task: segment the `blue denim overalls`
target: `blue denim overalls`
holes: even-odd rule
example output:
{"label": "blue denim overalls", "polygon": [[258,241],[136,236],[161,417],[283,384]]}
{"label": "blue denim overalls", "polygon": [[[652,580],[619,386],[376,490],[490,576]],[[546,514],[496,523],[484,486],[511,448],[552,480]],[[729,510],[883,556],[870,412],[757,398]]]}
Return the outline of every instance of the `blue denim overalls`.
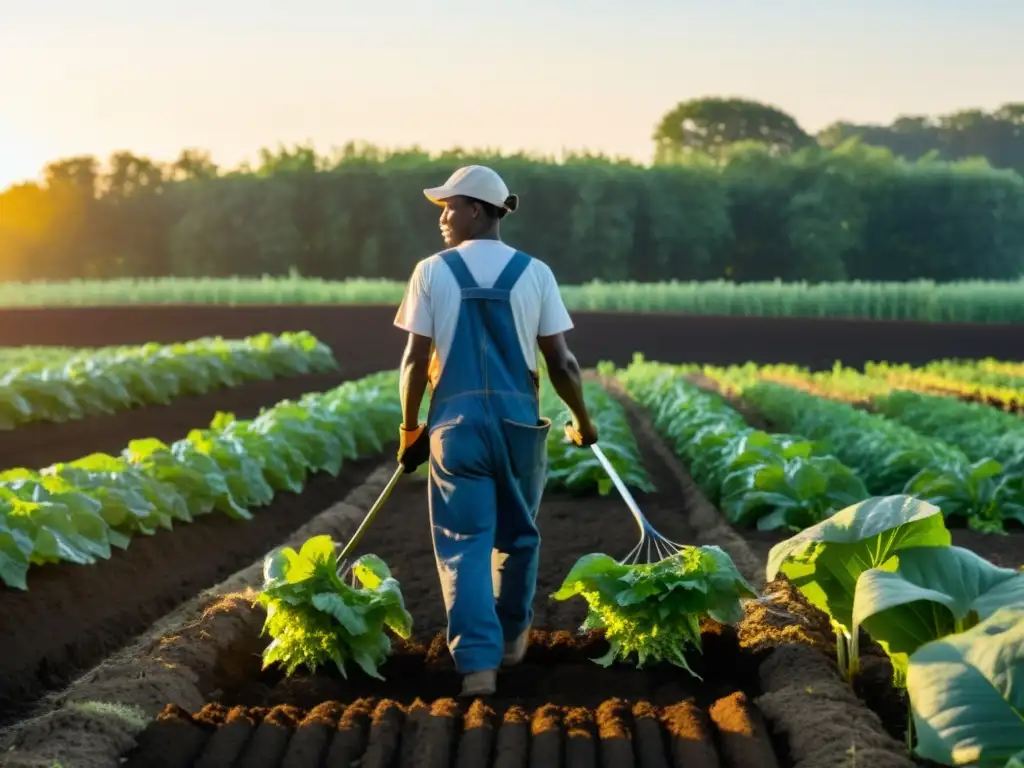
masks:
{"label": "blue denim overalls", "polygon": [[433,383],[428,419],[430,448],[429,501],[434,550],[448,619],[448,646],[461,675],[500,667],[504,643],[516,639],[532,622],[540,538],[535,521],[546,478],[549,420],[539,417],[538,382],[523,356],[510,301],[510,292],[530,262],[530,257],[517,250],[491,289],[479,287],[456,249],[440,254],[461,288],[461,304],[452,346],[439,378]]}

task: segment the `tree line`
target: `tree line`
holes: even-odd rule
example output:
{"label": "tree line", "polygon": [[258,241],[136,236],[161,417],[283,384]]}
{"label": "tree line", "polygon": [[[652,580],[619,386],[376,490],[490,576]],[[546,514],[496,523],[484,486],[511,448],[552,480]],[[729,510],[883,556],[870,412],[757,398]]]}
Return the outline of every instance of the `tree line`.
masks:
{"label": "tree line", "polygon": [[42,182],[17,185],[0,194],[0,280],[164,276],[282,275],[292,271],[333,280],[359,276],[406,279],[415,261],[438,248],[437,209],[422,198],[421,189],[439,184],[459,165],[478,161],[495,167],[522,199],[521,209],[502,223],[507,240],[550,263],[563,283],[626,280],[875,280],[1013,278],[1024,274],[1024,180],[1017,172],[990,167],[984,160],[946,162],[933,151],[913,160],[847,135],[830,147],[805,135],[795,121],[764,104],[708,99],[676,106],[655,130],[657,161],[650,166],[587,154],[558,160],[521,154],[498,156],[462,150],[433,155],[414,149],[391,152],[355,143],[327,156],[305,146],[261,151],[256,163],[229,170],[218,168],[204,151],[187,150],[168,165],[124,151],[111,157],[106,170],[92,157],[67,158],[47,165]]}

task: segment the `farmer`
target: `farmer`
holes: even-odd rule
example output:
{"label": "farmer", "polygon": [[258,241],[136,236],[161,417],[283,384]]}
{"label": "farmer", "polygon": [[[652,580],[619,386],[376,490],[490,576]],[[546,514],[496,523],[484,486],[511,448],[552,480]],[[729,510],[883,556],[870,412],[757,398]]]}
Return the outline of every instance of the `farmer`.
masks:
{"label": "farmer", "polygon": [[[499,220],[517,209],[518,199],[493,169],[474,165],[458,169],[443,186],[423,191],[430,201],[442,207],[439,230],[448,249],[417,263],[394,323],[409,334],[401,366],[401,396],[403,411],[398,458],[408,473],[429,461],[429,504],[434,550],[448,621],[447,644],[462,678],[463,697],[494,693],[498,666],[519,664],[525,654],[532,619],[540,540],[535,521],[546,478],[546,440],[552,423],[539,415],[537,348],[543,353],[552,385],[574,416],[564,431],[577,445],[595,444],[598,436],[583,399],[580,369],[562,334],[574,326],[562,302],[557,281],[547,265],[501,242]],[[426,425],[419,422],[420,407],[428,382],[432,391]]]}

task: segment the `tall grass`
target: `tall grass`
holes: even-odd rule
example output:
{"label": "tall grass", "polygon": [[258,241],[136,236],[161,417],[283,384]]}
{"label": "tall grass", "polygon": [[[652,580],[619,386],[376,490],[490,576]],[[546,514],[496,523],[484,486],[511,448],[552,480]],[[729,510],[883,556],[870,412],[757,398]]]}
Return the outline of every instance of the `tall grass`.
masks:
{"label": "tall grass", "polygon": [[[1013,281],[974,281],[938,284],[930,281],[904,282],[840,282],[836,283],[726,282],[601,283],[562,286],[563,296],[569,309],[582,310],[679,312],[706,315],[815,317],[916,320],[942,322],[1024,323],[1024,279]],[[398,281],[359,278],[342,281],[330,281],[293,275],[288,277],[123,279],[96,281],[0,283],[0,307],[99,306],[134,304],[373,304],[398,305],[405,285]]]}

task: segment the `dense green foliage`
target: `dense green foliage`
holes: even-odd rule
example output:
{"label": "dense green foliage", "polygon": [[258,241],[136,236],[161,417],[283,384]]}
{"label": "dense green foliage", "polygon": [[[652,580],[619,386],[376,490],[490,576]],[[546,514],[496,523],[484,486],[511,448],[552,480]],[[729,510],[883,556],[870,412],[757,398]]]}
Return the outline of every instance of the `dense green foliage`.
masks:
{"label": "dense green foliage", "polygon": [[1024,571],[997,567],[968,550],[953,546],[940,509],[908,495],[870,498],[771,548],[765,575],[767,581],[784,574],[812,604],[827,613],[836,632],[839,667],[851,682],[859,673],[859,636],[862,628],[891,655],[896,685],[906,688],[914,727],[907,729],[907,748],[921,757],[947,765],[1010,767],[1024,744],[1024,692],[1019,672],[1024,666]]}
{"label": "dense green foliage", "polygon": [[[747,316],[826,317],[967,322],[1024,323],[1024,280],[955,282],[939,284],[929,281],[874,283],[859,282],[807,283],[758,282],[736,283],[722,280],[707,282],[611,283],[589,282],[583,285],[561,285],[561,293],[569,310],[634,311],[666,311],[696,314]],[[404,281],[356,278],[337,281],[291,276],[274,278],[179,278],[84,280],[61,282],[0,283],[0,307],[109,306],[132,304],[389,304],[397,307],[405,288]]]}
{"label": "dense green foliage", "polygon": [[886,395],[873,398],[872,402],[881,413],[925,435],[934,437],[957,446],[973,459],[978,460],[990,456],[1002,464],[1006,472],[1024,475],[1024,419],[981,404],[960,402],[949,398],[899,390]]}
{"label": "dense green foliage", "polygon": [[861,411],[845,403],[827,400],[809,393],[771,382],[761,382],[743,389],[743,394],[767,419],[787,431],[818,441],[858,475],[872,494],[883,495],[905,493],[938,505],[947,516],[965,519],[974,529],[1002,531],[1005,520],[1024,518],[1024,491],[1014,477],[1004,476],[1002,465],[988,457],[972,461],[960,448],[935,438],[925,436],[906,426],[882,416]]}
{"label": "dense green foliage", "polygon": [[723,624],[735,623],[743,619],[742,600],[757,597],[756,593],[737,570],[729,555],[717,546],[687,546],[677,553],[656,563],[625,565],[604,554],[587,554],[577,561],[552,599],[566,600],[580,594],[588,603],[588,614],[581,629],[603,629],[610,646],[608,653],[595,661],[604,666],[637,654],[637,667],[643,667],[647,663],[667,662],[683,668],[693,674],[685,654],[689,647],[701,648],[700,621],[706,617]]}
{"label": "dense green foliage", "polygon": [[369,676],[384,679],[378,670],[391,652],[391,643],[384,630],[388,628],[405,640],[411,635],[413,619],[406,609],[400,586],[382,559],[373,555],[363,555],[352,564],[353,586],[345,582],[335,556],[335,545],[329,536],[321,535],[307,539],[298,551],[290,547],[279,548],[266,556],[264,563],[264,583],[258,599],[267,609],[263,632],[274,638],[262,653],[264,667],[279,663],[290,676],[301,666],[311,673],[330,661],[347,678],[346,662],[353,661]]}
{"label": "dense green foliage", "polygon": [[296,401],[283,401],[251,420],[237,420],[229,414],[218,414],[206,430],[195,430],[169,446],[156,439],[132,440],[119,457],[96,453],[73,462],[56,464],[42,470],[16,469],[0,473],[0,581],[24,590],[30,565],[63,561],[86,564],[110,557],[112,547],[128,547],[132,535],[147,535],[216,510],[236,518],[251,519],[251,509],[270,503],[278,491],[301,492],[309,472],[337,473],[345,461],[379,452],[401,418],[397,393],[397,373],[387,372],[344,384],[324,393],[308,394]]}
{"label": "dense green foliage", "polygon": [[637,360],[619,375],[629,393],[651,411],[655,428],[686,462],[691,475],[712,503],[717,504],[731,524],[756,527],[762,530],[800,530],[815,524],[831,514],[868,496],[866,488],[850,469],[809,441],[785,434],[769,434],[753,428],[721,398],[683,379],[671,366]]}
{"label": "dense green foliage", "polygon": [[859,634],[854,616],[859,579],[870,569],[890,567],[900,551],[910,548],[949,547],[952,537],[944,524],[942,512],[938,507],[907,495],[892,495],[865,499],[840,511],[823,521],[774,546],[770,551],[765,574],[768,582],[782,574],[792,581],[813,605],[828,614],[837,636],[837,652],[841,670],[850,680],[859,672]]}
{"label": "dense green foliage", "polygon": [[712,161],[705,157],[650,167],[583,156],[556,163],[525,157],[492,157],[455,153],[433,158],[415,150],[387,155],[376,149],[350,148],[338,157],[325,158],[306,148],[264,154],[259,167],[220,175],[198,156],[169,167],[122,152],[105,176],[93,158],[73,158],[48,167],[43,185],[22,185],[3,193],[0,233],[0,279],[66,279],[75,277],[281,275],[293,267],[305,275],[335,279],[359,276],[406,280],[416,260],[438,249],[437,210],[420,192],[443,181],[457,166],[477,160],[495,166],[522,200],[521,209],[502,226],[507,240],[550,263],[563,284],[577,284],[592,280],[806,280],[1015,279],[1024,271],[1024,178],[977,164],[907,163],[882,150],[852,144],[829,150],[813,147],[778,156],[765,147],[739,144]]}
{"label": "dense green foliage", "polygon": [[[571,421],[571,413],[554,390],[550,385],[542,389],[541,412],[553,421],[548,441],[548,488],[584,493],[595,489],[603,496],[613,491],[612,481],[596,456],[589,448],[580,448],[568,441],[564,434],[564,424]],[[655,490],[641,460],[639,448],[622,406],[598,383],[587,380],[584,384],[584,396],[591,415],[599,430],[599,445],[623,482],[630,488],[648,492]]]}
{"label": "dense green foliage", "polygon": [[60,422],[147,405],[166,404],[177,397],[204,394],[220,388],[237,386],[250,381],[327,371],[337,367],[331,349],[307,332],[284,332],[278,336],[266,333],[237,340],[206,338],[169,345],[149,344],[133,347],[113,347],[71,355],[54,363],[49,355],[9,369],[0,376],[0,429],[11,429],[22,424],[39,421]]}

